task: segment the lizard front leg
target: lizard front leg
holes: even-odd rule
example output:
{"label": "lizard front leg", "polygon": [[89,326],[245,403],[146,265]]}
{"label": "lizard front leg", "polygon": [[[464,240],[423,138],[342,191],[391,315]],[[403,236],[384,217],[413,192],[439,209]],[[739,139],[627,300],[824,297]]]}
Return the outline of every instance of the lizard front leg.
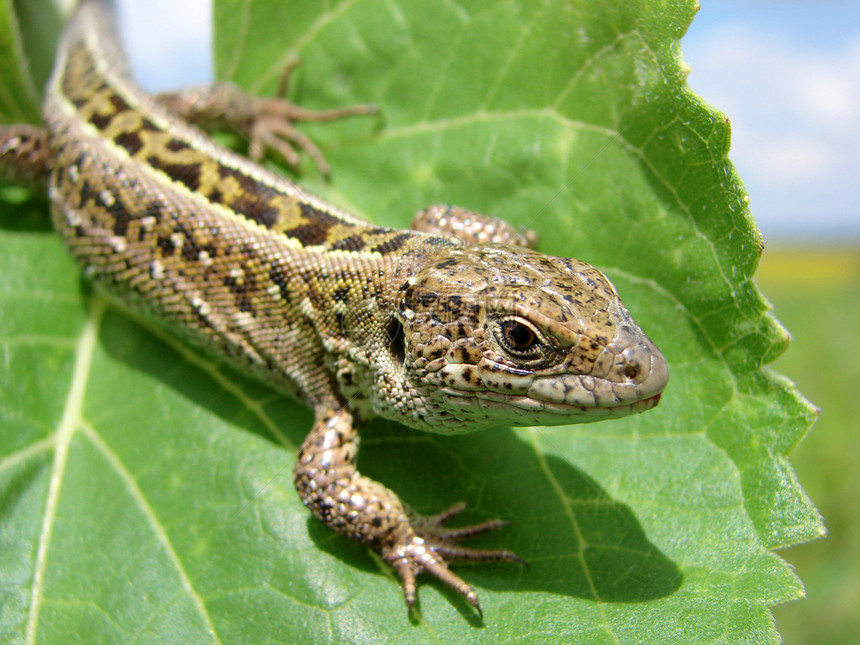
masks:
{"label": "lizard front leg", "polygon": [[480,605],[475,590],[447,567],[449,562],[466,560],[524,562],[512,552],[504,549],[490,550],[461,547],[458,541],[505,526],[506,522],[493,519],[470,527],[446,528],[445,523],[465,507],[460,503],[435,516],[421,516],[411,511],[391,490],[359,473],[354,464],[358,448],[359,440],[352,416],[345,408],[318,410],[314,428],[305,440],[299,453],[294,472],[295,486],[304,504],[329,527],[371,548],[396,570],[401,579],[406,603],[411,610],[416,600],[416,576],[423,571],[429,573],[457,592],[480,613]]}
{"label": "lizard front leg", "polygon": [[414,230],[430,234],[454,237],[472,244],[504,244],[529,248],[535,248],[538,241],[537,233],[530,229],[519,230],[506,221],[460,207],[444,205],[431,205],[415,215],[411,227]]}

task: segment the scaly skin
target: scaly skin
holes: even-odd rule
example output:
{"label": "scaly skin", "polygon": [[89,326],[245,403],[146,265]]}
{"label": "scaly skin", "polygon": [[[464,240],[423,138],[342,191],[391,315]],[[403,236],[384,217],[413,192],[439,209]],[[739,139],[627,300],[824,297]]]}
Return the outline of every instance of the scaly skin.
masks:
{"label": "scaly skin", "polygon": [[311,406],[317,419],[299,454],[294,473],[300,499],[329,527],[372,548],[400,574],[407,606],[416,602],[416,575],[426,571],[452,587],[480,612],[476,591],[447,568],[454,560],[521,560],[507,550],[470,550],[458,541],[503,525],[498,519],[462,529],[443,526],[462,506],[429,518],[416,515],[392,492],[355,469],[359,425],[374,415],[423,430],[456,434],[496,425],[547,425],[594,421],[654,408],[668,379],[662,354],[632,320],[611,283],[597,269],[579,261],[548,256],[525,247],[536,241],[498,220],[455,207],[437,206],[418,214],[412,232],[378,227],[346,213],[218,145],[176,115],[211,120],[215,111],[254,140],[257,151],[269,144],[291,158],[291,143],[320,155],[292,126],[292,118],[330,118],[371,111],[367,106],[314,115],[279,99],[254,100],[224,86],[152,99],[125,77],[101,1],[82,2],[63,38],[44,104],[45,129],[13,125],[0,130],[0,169],[27,182],[47,182],[54,224],[88,277],[109,295],[180,336]]}

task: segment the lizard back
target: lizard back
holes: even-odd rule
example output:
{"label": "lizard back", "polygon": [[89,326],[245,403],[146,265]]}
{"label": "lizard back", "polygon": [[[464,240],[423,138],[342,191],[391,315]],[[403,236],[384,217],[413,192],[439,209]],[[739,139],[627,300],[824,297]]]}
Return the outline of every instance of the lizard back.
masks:
{"label": "lizard back", "polygon": [[[276,386],[313,404],[329,397],[334,385],[320,366],[327,362],[321,339],[334,339],[343,331],[346,302],[383,298],[390,255],[427,243],[422,233],[373,226],[302,190],[298,185],[215,143],[196,128],[169,113],[130,80],[111,27],[112,14],[102,3],[82,5],[61,42],[56,69],[48,89],[44,112],[55,160],[49,180],[54,224],[90,278],[125,305],[207,347]],[[453,245],[452,241],[434,237],[436,246]]]}

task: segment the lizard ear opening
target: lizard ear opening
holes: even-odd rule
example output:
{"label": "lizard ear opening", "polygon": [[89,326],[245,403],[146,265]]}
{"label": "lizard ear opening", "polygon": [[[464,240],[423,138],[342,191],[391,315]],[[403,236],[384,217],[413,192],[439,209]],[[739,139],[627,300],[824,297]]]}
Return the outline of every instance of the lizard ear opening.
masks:
{"label": "lizard ear opening", "polygon": [[405,358],[405,336],[402,324],[397,318],[392,316],[390,320],[386,331],[389,350],[392,357],[397,365],[403,365]]}

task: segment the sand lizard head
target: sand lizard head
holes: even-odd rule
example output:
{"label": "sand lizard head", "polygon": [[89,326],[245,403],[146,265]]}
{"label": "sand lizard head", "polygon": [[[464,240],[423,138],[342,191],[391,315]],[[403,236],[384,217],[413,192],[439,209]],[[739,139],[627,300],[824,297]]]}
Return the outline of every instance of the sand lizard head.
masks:
{"label": "sand lizard head", "polygon": [[396,319],[402,330],[397,354],[410,388],[419,393],[422,404],[413,410],[410,425],[443,432],[456,432],[489,425],[548,425],[592,421],[644,411],[656,406],[669,376],[662,353],[633,321],[609,280],[596,268],[576,260],[554,257],[521,248],[489,245],[457,247],[427,265],[401,287]]}

